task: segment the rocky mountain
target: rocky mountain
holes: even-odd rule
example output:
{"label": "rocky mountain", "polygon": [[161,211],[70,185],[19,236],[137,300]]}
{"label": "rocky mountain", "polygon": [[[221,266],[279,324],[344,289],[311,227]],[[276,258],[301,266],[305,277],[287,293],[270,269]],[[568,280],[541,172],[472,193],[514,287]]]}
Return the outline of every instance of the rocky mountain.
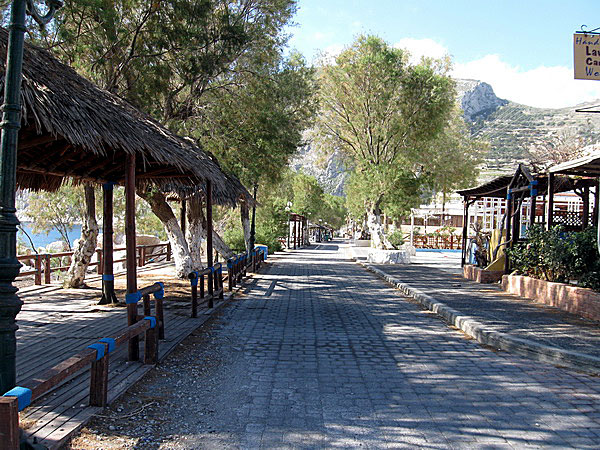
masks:
{"label": "rocky mountain", "polygon": [[[477,80],[457,79],[458,100],[464,112],[465,119],[470,126],[473,137],[490,142],[490,148],[485,160],[485,173],[494,174],[512,171],[518,162],[528,161],[530,157],[529,151],[549,142],[553,142],[560,136],[575,139],[580,138],[588,144],[600,143],[600,114],[582,113],[574,112],[578,108],[600,104],[600,100],[572,107],[556,109],[532,107],[498,98],[489,84]],[[343,187],[346,176],[343,171],[343,167],[338,156],[334,155],[320,164],[317,150],[308,146],[292,164],[294,170],[301,170],[316,177],[327,192],[343,196]]]}

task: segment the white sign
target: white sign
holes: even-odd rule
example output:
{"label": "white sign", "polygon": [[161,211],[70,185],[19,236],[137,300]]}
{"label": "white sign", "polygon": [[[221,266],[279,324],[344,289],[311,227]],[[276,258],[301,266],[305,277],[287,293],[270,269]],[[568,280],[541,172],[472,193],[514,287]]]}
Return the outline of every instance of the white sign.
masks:
{"label": "white sign", "polygon": [[592,34],[574,33],[574,74],[575,79],[600,80],[600,34]]}

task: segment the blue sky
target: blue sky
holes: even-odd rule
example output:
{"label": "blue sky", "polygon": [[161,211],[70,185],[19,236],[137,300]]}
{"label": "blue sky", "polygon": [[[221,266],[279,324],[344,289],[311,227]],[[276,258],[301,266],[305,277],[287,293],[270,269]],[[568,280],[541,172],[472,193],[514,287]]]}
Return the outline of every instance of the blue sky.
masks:
{"label": "blue sky", "polygon": [[600,2],[596,0],[420,0],[298,0],[298,12],[295,18],[296,25],[289,30],[293,36],[289,44],[303,53],[308,61],[313,61],[319,50],[335,55],[359,33],[373,33],[383,38],[390,44],[409,49],[416,56],[423,54],[434,56],[451,55],[455,65],[454,76],[478,79],[491,83],[498,96],[533,106],[563,107],[600,98],[600,81],[573,80],[573,51],[572,36],[584,23],[590,29],[600,27]]}

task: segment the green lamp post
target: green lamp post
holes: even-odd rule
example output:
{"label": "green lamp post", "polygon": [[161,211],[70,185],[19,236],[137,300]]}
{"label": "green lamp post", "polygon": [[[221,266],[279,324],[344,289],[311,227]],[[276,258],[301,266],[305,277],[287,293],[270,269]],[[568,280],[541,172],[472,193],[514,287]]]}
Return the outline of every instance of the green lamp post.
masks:
{"label": "green lamp post", "polygon": [[11,9],[2,114],[0,146],[0,395],[14,387],[16,380],[16,333],[17,327],[15,320],[22,306],[22,302],[16,293],[18,289],[12,285],[21,267],[16,256],[16,239],[18,222],[15,205],[17,148],[21,117],[21,106],[20,101],[25,25],[25,18],[27,13],[42,26],[49,22],[58,8],[62,6],[62,2],[55,0],[46,0],[48,11],[41,15],[37,10],[33,0],[13,0]]}

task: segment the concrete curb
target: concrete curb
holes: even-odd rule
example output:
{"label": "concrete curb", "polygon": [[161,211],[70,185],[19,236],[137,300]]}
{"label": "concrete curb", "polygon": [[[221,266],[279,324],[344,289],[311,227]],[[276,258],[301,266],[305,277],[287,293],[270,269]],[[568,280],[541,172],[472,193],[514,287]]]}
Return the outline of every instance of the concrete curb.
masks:
{"label": "concrete curb", "polygon": [[508,334],[488,329],[485,324],[478,321],[471,317],[452,308],[435,298],[407,284],[375,267],[359,261],[359,264],[394,286],[408,296],[416,300],[424,307],[440,316],[450,324],[458,328],[481,343],[498,349],[516,353],[543,362],[571,368],[595,375],[600,374],[600,358],[582,353],[545,345],[528,339],[519,338]]}

